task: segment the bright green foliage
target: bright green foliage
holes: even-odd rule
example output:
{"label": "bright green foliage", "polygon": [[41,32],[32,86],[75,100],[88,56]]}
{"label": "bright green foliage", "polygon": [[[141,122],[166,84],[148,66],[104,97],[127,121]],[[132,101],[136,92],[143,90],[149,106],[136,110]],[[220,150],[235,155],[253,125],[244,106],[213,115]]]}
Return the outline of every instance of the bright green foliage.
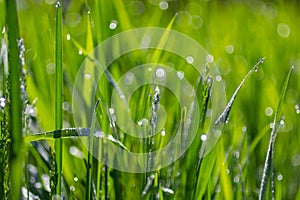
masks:
{"label": "bright green foliage", "polygon": [[[272,149],[272,182],[276,199],[295,199],[300,197],[299,181],[300,173],[299,127],[300,101],[299,75],[300,56],[299,52],[300,28],[298,21],[300,5],[295,1],[264,2],[260,1],[204,1],[194,0],[180,1],[170,0],[166,1],[150,0],[137,1],[129,0],[80,0],[60,1],[61,7],[55,7],[56,1],[48,0],[38,1],[26,0],[18,1],[17,13],[13,13],[4,2],[17,2],[12,0],[0,1],[0,17],[1,45],[0,64],[1,96],[7,101],[5,107],[0,103],[1,130],[0,135],[0,196],[8,197],[8,190],[22,185],[22,195],[50,199],[55,194],[61,194],[69,199],[158,199],[215,199],[258,199],[271,129],[270,124],[278,123],[282,117],[281,125],[277,130],[277,138]],[[194,86],[199,104],[199,128],[196,139],[181,158],[169,166],[146,173],[126,173],[108,167],[93,157],[88,149],[94,147],[94,154],[100,155],[103,160],[107,159],[105,144],[110,142],[121,148],[136,152],[142,152],[160,148],[167,144],[179,127],[186,126],[188,117],[187,108],[181,108],[173,93],[166,88],[161,89],[159,104],[165,108],[169,117],[164,124],[165,136],[158,134],[145,141],[129,136],[114,124],[114,117],[110,109],[112,90],[117,89],[115,85],[127,71],[149,60],[171,66],[176,70],[184,72],[184,76]],[[78,69],[91,50],[106,39],[123,31],[142,27],[160,27],[173,29],[183,33],[192,38],[200,44],[212,55],[221,75],[217,80],[207,72],[207,76],[200,77],[196,70],[184,59],[170,53],[154,49],[146,51],[138,50],[122,56],[110,65],[99,81],[95,99],[98,104],[94,109],[93,122],[85,127],[75,127],[72,106],[72,92]],[[200,138],[209,128],[210,97],[212,84],[220,79],[224,80],[227,97],[219,96],[227,102],[245,76],[262,56],[266,58],[265,62],[247,81],[241,89],[230,112],[230,120],[221,128],[222,134],[216,144],[206,156],[201,158],[205,149]],[[145,132],[151,133],[150,120],[153,116],[153,104],[156,84],[139,87],[128,101],[131,117],[136,123],[145,117],[149,123],[143,125]],[[25,65],[21,67],[16,47],[19,31],[25,45]],[[21,169],[21,165],[9,164],[9,156],[20,151],[16,158],[24,162],[24,169],[15,174],[10,170]],[[289,87],[284,86],[284,96],[280,93],[285,76],[293,64],[294,74],[288,79]],[[11,27],[17,15],[19,22],[19,29],[9,29],[15,36],[10,36],[7,29]],[[9,53],[9,75],[6,70],[5,52]],[[118,54],[120,48],[117,44],[112,47],[112,54]],[[266,198],[272,196],[271,191],[263,189]],[[101,127],[101,131],[93,124],[98,120]],[[162,35],[161,45],[168,35]],[[10,142],[13,138],[20,146]],[[82,144],[89,141],[89,147]],[[24,180],[20,174],[25,171]],[[26,148],[21,148],[24,140]],[[60,164],[63,171],[60,177]],[[275,109],[279,101],[280,108]],[[57,177],[63,178],[60,186],[60,181]],[[95,138],[87,137],[94,134]],[[6,14],[10,20],[5,19]]]}

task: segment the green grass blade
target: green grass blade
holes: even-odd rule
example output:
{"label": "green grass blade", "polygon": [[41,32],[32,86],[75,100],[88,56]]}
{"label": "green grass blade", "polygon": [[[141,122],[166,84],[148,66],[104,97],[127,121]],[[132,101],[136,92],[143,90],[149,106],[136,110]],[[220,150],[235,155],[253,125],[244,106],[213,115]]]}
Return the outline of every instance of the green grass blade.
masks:
{"label": "green grass blade", "polygon": [[227,123],[228,121],[229,115],[232,107],[237,95],[239,92],[241,88],[244,84],[245,82],[250,76],[254,72],[258,70],[258,66],[264,62],[265,58],[261,58],[252,68],[243,79],[235,91],[230,100],[225,108],[225,109],[222,113],[218,118],[215,123],[215,125],[222,123]]}
{"label": "green grass blade", "polygon": [[[62,10],[59,0],[56,5],[56,36],[55,34],[56,40],[56,46],[55,50],[56,56],[56,82],[55,86],[56,90],[55,101],[55,129],[57,130],[61,130],[62,128],[62,88],[63,80],[62,59],[63,61],[62,54],[62,21]],[[55,141],[55,150],[57,169],[56,174],[57,172],[56,193],[57,195],[61,195],[61,191],[62,171],[62,142],[61,138],[57,138]]]}
{"label": "green grass blade", "polygon": [[[273,166],[274,147],[277,134],[279,126],[279,116],[281,112],[283,102],[285,98],[287,89],[291,78],[291,75],[294,69],[294,67],[292,67],[289,72],[285,80],[283,87],[281,91],[280,97],[276,112],[274,117],[272,130],[271,133],[267,154],[264,167],[262,179],[260,188],[259,199],[262,200],[266,199],[268,181],[271,176],[272,176]],[[272,195],[274,195],[275,190],[274,192],[273,184],[271,184],[272,186]]]}
{"label": "green grass blade", "polygon": [[20,199],[20,196],[22,180],[23,175],[22,174],[23,151],[22,124],[22,104],[20,86],[20,80],[21,70],[20,65],[18,44],[19,36],[19,30],[17,10],[17,6],[16,1],[12,0],[7,0],[6,3],[7,15],[6,17],[8,29],[8,39],[9,43],[8,48],[9,77],[10,97],[10,106],[9,106],[11,138],[10,167],[10,178],[11,182],[10,195],[10,199]]}
{"label": "green grass blade", "polygon": [[97,107],[100,101],[98,100],[95,105],[94,108],[94,110],[92,118],[92,122],[90,130],[89,144],[88,159],[87,168],[88,166],[87,175],[87,180],[86,195],[86,199],[89,200],[91,199],[92,193],[92,176],[93,158],[93,153],[94,143],[93,145],[94,138],[95,124],[97,120],[96,113]]}

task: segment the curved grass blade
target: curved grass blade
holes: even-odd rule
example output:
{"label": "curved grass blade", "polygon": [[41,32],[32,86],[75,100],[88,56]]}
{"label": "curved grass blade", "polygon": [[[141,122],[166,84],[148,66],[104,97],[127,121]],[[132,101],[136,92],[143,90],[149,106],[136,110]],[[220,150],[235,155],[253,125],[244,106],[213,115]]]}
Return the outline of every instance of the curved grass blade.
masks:
{"label": "curved grass blade", "polygon": [[[55,85],[56,91],[55,102],[55,129],[58,130],[62,129],[62,86],[63,84],[62,63],[62,12],[61,5],[59,1],[56,4],[56,36],[55,34],[56,40],[56,47],[55,51],[56,55],[56,81]],[[62,142],[61,138],[57,138],[55,141],[55,153],[57,169],[56,170],[57,180],[55,188],[56,192],[57,195],[61,195],[62,167]]]}
{"label": "curved grass blade", "polygon": [[[60,138],[62,139],[65,138],[70,138],[89,137],[91,134],[91,129],[89,128],[66,128],[66,129],[50,131],[51,132],[44,132],[33,134],[29,134],[24,137],[24,143],[28,143],[40,140],[48,140]],[[126,146],[125,146],[118,140],[111,135],[107,135],[102,132],[103,131],[98,130],[94,130],[94,134],[93,132],[94,137],[100,138],[104,138],[114,143],[124,149],[129,151]]]}
{"label": "curved grass blade", "polygon": [[8,29],[8,54],[9,76],[10,101],[9,112],[10,119],[11,141],[10,164],[10,179],[11,183],[10,194],[10,199],[20,199],[20,196],[22,180],[23,175],[22,174],[23,150],[22,123],[22,105],[20,85],[21,70],[20,66],[19,53],[18,43],[19,37],[19,30],[17,10],[17,1],[11,0],[7,0],[5,4],[6,4],[6,17]]}
{"label": "curved grass blade", "polygon": [[215,125],[217,125],[223,123],[227,123],[228,121],[229,115],[232,107],[237,95],[239,92],[241,88],[244,84],[245,82],[250,76],[252,74],[258,70],[258,66],[264,62],[265,58],[264,57],[260,59],[248,73],[243,79],[235,91],[227,105],[222,113],[218,118],[215,123]]}
{"label": "curved grass blade", "polygon": [[[276,112],[274,117],[273,124],[273,125],[270,138],[264,167],[262,179],[261,183],[259,196],[259,200],[263,200],[266,199],[267,187],[269,178],[272,176],[273,167],[274,147],[275,142],[277,134],[280,124],[279,122],[280,120],[279,116],[281,112],[283,102],[286,95],[287,88],[291,78],[291,75],[294,69],[292,66],[285,80],[283,87],[281,91],[280,97]],[[274,194],[275,192],[274,187],[274,183],[271,183],[273,200],[274,198]]]}

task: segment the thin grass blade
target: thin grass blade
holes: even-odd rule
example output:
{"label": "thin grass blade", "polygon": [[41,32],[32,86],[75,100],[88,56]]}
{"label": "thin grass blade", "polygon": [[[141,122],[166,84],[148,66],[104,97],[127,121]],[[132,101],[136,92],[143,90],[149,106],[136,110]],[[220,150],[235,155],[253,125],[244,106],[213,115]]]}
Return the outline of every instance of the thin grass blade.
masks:
{"label": "thin grass blade", "polygon": [[[58,1],[56,4],[56,36],[55,34],[56,40],[55,52],[56,54],[56,78],[55,87],[56,91],[55,100],[55,129],[57,130],[61,130],[62,128],[62,99],[63,91],[62,93],[63,80],[62,59],[63,61],[62,54],[62,42],[62,11],[60,2]],[[56,163],[57,167],[56,170],[57,180],[55,189],[57,195],[61,195],[61,191],[62,171],[62,142],[61,138],[57,138],[55,141],[55,151]]]}
{"label": "thin grass blade", "polygon": [[[274,150],[275,142],[277,134],[279,127],[279,116],[281,113],[282,105],[285,98],[288,87],[294,67],[291,67],[291,68],[285,80],[283,87],[281,91],[280,97],[276,112],[274,117],[272,130],[271,133],[268,149],[265,162],[264,167],[261,184],[260,188],[259,199],[259,200],[263,200],[266,199],[268,181],[271,176],[272,176],[273,168],[273,162]],[[273,200],[275,191],[273,182],[272,184],[271,182]]]}
{"label": "thin grass blade", "polygon": [[250,76],[254,72],[258,70],[258,66],[264,62],[265,58],[261,58],[255,65],[248,73],[243,79],[235,91],[230,100],[225,108],[225,109],[222,113],[218,118],[215,123],[215,125],[217,125],[223,123],[227,123],[228,121],[229,115],[232,107],[237,95],[239,92],[241,88],[244,84],[245,82]]}
{"label": "thin grass blade", "polygon": [[23,148],[22,125],[22,102],[21,97],[20,82],[21,70],[19,56],[18,40],[20,39],[19,34],[19,30],[17,8],[17,1],[11,0],[7,0],[6,3],[7,16],[6,17],[8,29],[8,56],[9,74],[10,104],[9,108],[10,122],[11,138],[10,167],[10,179],[11,183],[10,194],[10,199],[20,199],[21,186],[22,182],[23,172],[22,168],[23,156]]}

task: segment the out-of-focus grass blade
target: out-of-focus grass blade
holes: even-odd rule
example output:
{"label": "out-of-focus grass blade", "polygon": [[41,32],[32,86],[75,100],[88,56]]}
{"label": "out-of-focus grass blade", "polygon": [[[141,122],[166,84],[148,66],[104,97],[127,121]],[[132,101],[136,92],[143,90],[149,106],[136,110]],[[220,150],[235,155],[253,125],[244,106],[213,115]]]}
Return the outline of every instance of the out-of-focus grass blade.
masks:
{"label": "out-of-focus grass blade", "polygon": [[22,124],[22,105],[20,85],[20,80],[21,70],[19,56],[18,40],[20,39],[19,32],[18,16],[17,11],[17,6],[16,1],[12,0],[6,0],[6,17],[8,29],[8,54],[9,76],[10,103],[9,108],[10,122],[11,138],[10,167],[10,179],[11,183],[10,194],[10,199],[20,199],[20,195],[23,174],[22,176],[23,149]]}
{"label": "out-of-focus grass blade", "polygon": [[[271,133],[268,149],[265,162],[263,174],[261,183],[259,196],[259,200],[262,200],[266,199],[268,181],[271,176],[272,176],[273,166],[274,147],[277,134],[279,126],[279,120],[280,122],[279,116],[281,112],[283,102],[286,95],[287,88],[291,78],[291,75],[294,69],[292,66],[285,80],[283,87],[281,91],[280,97],[276,112],[274,117],[272,130]],[[275,193],[274,188],[274,184],[271,184],[272,188],[272,194],[274,200],[274,195]]]}
{"label": "out-of-focus grass blade", "polygon": [[[56,40],[55,52],[56,54],[56,76],[55,89],[56,87],[55,98],[56,103],[55,106],[55,129],[57,130],[61,130],[62,128],[62,94],[63,78],[62,61],[63,63],[62,52],[62,42],[62,9],[59,0],[56,4],[56,36],[55,34]],[[56,170],[57,180],[55,189],[57,195],[61,195],[62,167],[62,142],[61,138],[57,138],[55,141],[55,151],[56,163],[57,167]]]}
{"label": "out-of-focus grass blade", "polygon": [[[159,42],[158,47],[162,48],[162,46],[163,48],[168,40],[168,37],[170,32],[169,31],[172,27],[177,15],[175,15],[170,22],[166,28],[166,30],[162,36],[160,41]],[[152,60],[153,63],[157,63],[161,57],[162,51],[158,49],[158,50],[155,51],[153,55]]]}

